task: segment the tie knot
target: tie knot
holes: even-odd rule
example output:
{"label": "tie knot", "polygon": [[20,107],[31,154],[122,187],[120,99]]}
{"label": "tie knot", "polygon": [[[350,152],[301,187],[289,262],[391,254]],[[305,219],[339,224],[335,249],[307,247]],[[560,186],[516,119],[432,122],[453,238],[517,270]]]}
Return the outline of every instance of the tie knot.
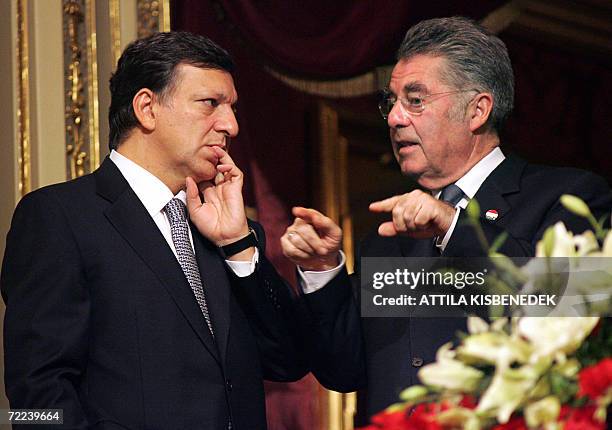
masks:
{"label": "tie knot", "polygon": [[186,207],[184,203],[180,199],[176,198],[172,198],[166,205],[164,209],[168,217],[170,224],[173,225],[186,221]]}
{"label": "tie knot", "polygon": [[453,206],[456,206],[461,200],[464,194],[460,187],[453,183],[445,187],[442,191],[440,195],[440,200],[447,202]]}

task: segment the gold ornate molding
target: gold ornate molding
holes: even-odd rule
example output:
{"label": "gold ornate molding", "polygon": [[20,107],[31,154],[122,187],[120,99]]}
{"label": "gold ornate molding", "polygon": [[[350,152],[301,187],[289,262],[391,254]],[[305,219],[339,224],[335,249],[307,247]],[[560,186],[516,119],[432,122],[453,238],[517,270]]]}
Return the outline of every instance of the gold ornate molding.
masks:
{"label": "gold ornate molding", "polygon": [[160,31],[162,31],[167,32],[171,30],[170,19],[170,0],[162,0],[162,12],[160,18],[161,18],[160,27],[159,26]]}
{"label": "gold ornate molding", "polygon": [[18,108],[17,112],[18,126],[18,144],[19,192],[22,197],[31,190],[31,153],[30,144],[31,140],[30,127],[30,102],[29,79],[29,38],[28,23],[27,0],[17,0],[17,57],[18,77],[19,81],[18,88]]}
{"label": "gold ornate molding", "polygon": [[89,141],[90,171],[94,170],[99,166],[100,162],[99,129],[99,110],[98,87],[97,37],[95,8],[95,0],[85,0],[87,24],[86,29],[87,55],[88,63],[87,76],[89,120],[88,124],[89,128]]}
{"label": "gold ornate molding", "polygon": [[110,24],[111,46],[112,55],[113,63],[113,70],[115,65],[116,65],[121,54],[121,21],[120,4],[120,0],[109,0],[109,20]]}
{"label": "gold ornate molding", "polygon": [[156,32],[163,31],[170,31],[170,11],[169,0],[137,0],[138,38],[141,38],[149,36]]}
{"label": "gold ornate molding", "polygon": [[[68,89],[66,93],[66,137],[67,175],[68,179],[79,177],[94,170],[99,164],[99,137],[97,71],[97,47],[95,23],[95,0],[64,0],[63,5],[64,21],[65,75],[68,82]],[[86,86],[88,91],[83,92]]]}

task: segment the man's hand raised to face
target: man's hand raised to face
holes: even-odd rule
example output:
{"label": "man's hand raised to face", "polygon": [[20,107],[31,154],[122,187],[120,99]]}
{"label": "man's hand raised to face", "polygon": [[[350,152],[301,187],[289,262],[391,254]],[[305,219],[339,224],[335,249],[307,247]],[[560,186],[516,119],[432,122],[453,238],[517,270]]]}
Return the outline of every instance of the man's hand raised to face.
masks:
{"label": "man's hand raised to face", "polygon": [[386,212],[392,214],[392,220],[381,224],[378,229],[379,236],[393,236],[403,234],[416,239],[432,238],[438,236],[444,236],[452,224],[456,209],[447,203],[436,199],[429,194],[419,190],[415,190],[406,194],[371,203],[369,207],[370,211],[380,213]]}
{"label": "man's hand raised to face", "polygon": [[296,217],[292,225],[288,227],[285,233],[281,238],[281,244],[284,255],[304,270],[313,271],[323,271],[332,269],[338,266],[339,260],[339,254],[342,238],[342,230],[333,221],[316,210],[299,207],[294,207],[292,213]]}
{"label": "man's hand raised to face", "polygon": [[[234,242],[248,235],[249,231],[242,194],[243,174],[227,153],[219,147],[213,147],[219,159],[216,177],[210,181],[205,181],[198,184],[190,177],[186,178],[187,205],[189,212],[190,218],[201,234],[218,246],[223,246]],[[204,198],[203,202],[200,196],[200,191]]]}

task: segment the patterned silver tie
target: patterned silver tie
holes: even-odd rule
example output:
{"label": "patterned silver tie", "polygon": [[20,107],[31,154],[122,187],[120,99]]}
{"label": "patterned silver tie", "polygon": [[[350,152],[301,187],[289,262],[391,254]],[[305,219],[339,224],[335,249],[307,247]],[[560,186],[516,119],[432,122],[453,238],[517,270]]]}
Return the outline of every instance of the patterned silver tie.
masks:
{"label": "patterned silver tie", "polygon": [[203,314],[209,329],[214,339],[214,334],[199,271],[192,246],[189,237],[189,233],[186,215],[186,206],[180,199],[174,198],[163,208],[169,220],[170,224],[172,240],[175,247],[179,263],[190,285],[201,310]]}

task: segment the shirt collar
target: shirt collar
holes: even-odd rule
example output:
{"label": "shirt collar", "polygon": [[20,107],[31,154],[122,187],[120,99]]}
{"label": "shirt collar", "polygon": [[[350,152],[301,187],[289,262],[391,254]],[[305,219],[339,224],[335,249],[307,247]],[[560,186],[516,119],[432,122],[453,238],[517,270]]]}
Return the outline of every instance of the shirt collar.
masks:
{"label": "shirt collar", "polygon": [[473,198],[482,184],[493,171],[497,167],[504,161],[505,156],[499,147],[496,147],[475,165],[461,178],[455,182],[469,199]]}
{"label": "shirt collar", "polygon": [[113,161],[148,212],[152,217],[158,214],[173,197],[179,198],[186,204],[186,195],[184,190],[181,190],[175,197],[169,188],[158,178],[150,172],[131,160],[114,150],[112,150],[109,158]]}

